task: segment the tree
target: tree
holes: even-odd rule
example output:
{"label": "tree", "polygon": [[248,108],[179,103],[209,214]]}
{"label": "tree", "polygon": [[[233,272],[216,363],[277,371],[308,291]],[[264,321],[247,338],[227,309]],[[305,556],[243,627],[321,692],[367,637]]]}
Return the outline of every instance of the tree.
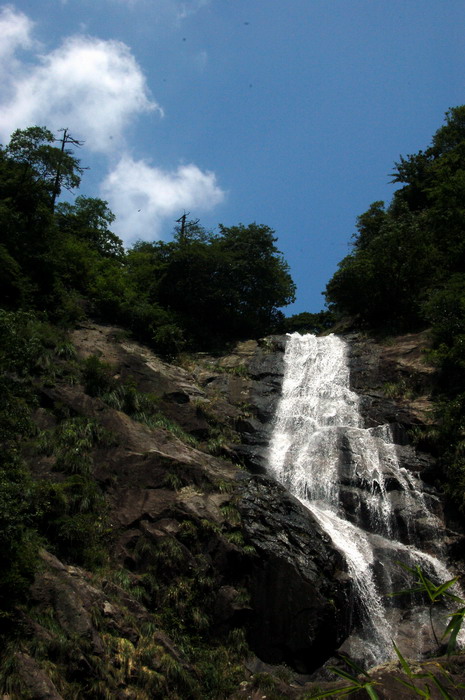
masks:
{"label": "tree", "polygon": [[301,334],[309,333],[318,334],[330,329],[336,320],[330,311],[321,311],[316,313],[304,312],[287,317],[284,322],[284,330],[288,333],[293,333],[297,332]]}
{"label": "tree", "polygon": [[441,156],[456,149],[458,146],[462,145],[465,140],[465,105],[461,105],[450,109],[446,112],[445,117],[446,123],[438,129],[433,137],[433,145],[431,149],[436,156]]}
{"label": "tree", "polygon": [[258,337],[278,329],[284,317],[279,308],[293,301],[295,289],[287,264],[276,247],[274,233],[269,227],[255,224],[228,228],[221,225],[218,236],[207,232],[195,222],[186,222],[182,236],[179,230],[172,242],[139,243],[128,253],[127,260],[129,278],[139,291],[139,298],[150,304],[158,304],[170,314],[174,323],[184,330],[184,337],[197,347],[221,346],[228,341],[244,337]]}
{"label": "tree", "polygon": [[[51,204],[53,208],[56,197],[60,192],[62,187],[68,190],[72,190],[79,186],[83,170],[78,159],[73,156],[71,150],[64,148],[66,135],[66,130],[61,148],[51,145],[57,141],[52,132],[45,127],[33,126],[22,130],[18,128],[11,136],[10,141],[6,149],[7,156],[22,165],[24,174],[31,170],[35,178],[45,183],[50,195]],[[74,139],[72,142],[79,145]]]}
{"label": "tree", "polygon": [[241,334],[256,337],[273,331],[283,321],[283,316],[279,309],[295,301],[295,285],[290,275],[288,265],[275,245],[277,240],[272,229],[267,226],[253,223],[247,226],[241,224],[228,228],[220,225],[220,236],[214,243],[225,257],[228,264],[226,271],[229,284],[227,300],[237,319]]}
{"label": "tree", "polygon": [[407,204],[412,211],[419,211],[425,208],[428,204],[428,200],[427,189],[430,176],[430,167],[433,161],[433,154],[430,148],[426,152],[420,151],[416,154],[405,157],[401,156],[400,161],[395,163],[395,172],[390,174],[393,178],[391,183],[405,183],[405,186],[399,190],[394,194],[393,203],[397,200],[401,201]]}
{"label": "tree", "polygon": [[426,215],[413,213],[403,204],[396,207],[395,213],[389,210],[377,234],[363,247],[357,248],[339,264],[338,269],[327,285],[326,298],[333,311],[357,317],[368,326],[393,332],[418,327],[425,323],[422,312],[422,303],[433,280],[438,274],[438,253],[432,240],[432,234],[426,223]]}
{"label": "tree", "polygon": [[123,242],[108,228],[116,218],[108,207],[108,203],[104,200],[79,195],[73,204],[66,202],[59,203],[56,212],[56,219],[60,230],[86,242],[103,257],[122,258],[124,254]]}
{"label": "tree", "polygon": [[353,246],[358,250],[366,249],[374,238],[380,234],[382,227],[385,222],[387,217],[383,201],[377,201],[370,205],[369,209],[357,218],[357,227],[358,233],[353,235]]}
{"label": "tree", "polygon": [[4,245],[0,245],[0,297],[4,308],[17,308],[24,302],[27,294],[27,284],[21,272],[21,268],[16,261],[8,252]]}
{"label": "tree", "polygon": [[[50,205],[50,192],[43,181],[38,178],[30,167],[9,157],[6,149],[0,151],[0,229],[2,233],[2,243],[7,253],[17,264],[15,276],[19,282],[18,272],[26,283],[27,288],[37,304],[41,304],[45,296],[49,297],[55,282],[55,261],[57,253],[57,232]],[[10,285],[13,269],[10,262],[6,268],[0,268],[0,277],[5,284]],[[19,303],[23,294],[15,297]]]}

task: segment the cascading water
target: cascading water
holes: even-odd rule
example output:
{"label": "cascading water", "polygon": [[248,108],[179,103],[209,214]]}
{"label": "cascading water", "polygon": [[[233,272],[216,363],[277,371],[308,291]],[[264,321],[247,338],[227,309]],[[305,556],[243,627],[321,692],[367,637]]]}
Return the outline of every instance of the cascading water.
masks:
{"label": "cascading water", "polygon": [[[421,538],[417,532],[416,523],[422,521],[423,532],[433,533],[442,527],[438,519],[429,512],[417,478],[400,467],[389,425],[367,429],[362,426],[358,396],[350,390],[347,344],[337,336],[320,337],[294,334],[288,337],[284,360],[285,366],[282,390],[269,449],[268,471],[306,506],[345,558],[353,586],[358,622],[347,651],[369,663],[376,663],[392,656],[392,639],[399,639],[399,619],[387,597],[402,577],[402,570],[396,562],[401,561],[411,567],[420,564],[430,577],[442,581],[452,577],[440,560],[440,547],[429,546],[429,553],[421,551]],[[419,630],[426,626],[419,610],[417,618],[409,627]],[[421,648],[421,632],[417,641]]]}

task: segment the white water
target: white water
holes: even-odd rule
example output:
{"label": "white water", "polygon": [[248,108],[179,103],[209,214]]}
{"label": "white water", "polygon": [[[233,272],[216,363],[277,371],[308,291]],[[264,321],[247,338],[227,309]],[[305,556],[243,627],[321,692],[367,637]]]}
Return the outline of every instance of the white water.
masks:
{"label": "white water", "polygon": [[[269,451],[269,472],[307,507],[344,557],[352,580],[361,623],[357,632],[367,662],[375,663],[391,656],[392,642],[397,632],[389,621],[387,593],[392,592],[392,578],[399,575],[396,559],[412,567],[419,563],[431,578],[442,581],[453,577],[437,557],[421,551],[413,538],[416,534],[415,522],[420,519],[431,528],[441,528],[439,521],[429,513],[417,479],[399,465],[389,426],[366,429],[362,427],[358,396],[351,391],[346,343],[335,335],[319,338],[309,335],[290,335],[286,346],[284,379]],[[404,534],[402,543],[396,540],[398,527],[396,516],[401,511]],[[375,574],[376,564],[382,571],[382,576]]]}

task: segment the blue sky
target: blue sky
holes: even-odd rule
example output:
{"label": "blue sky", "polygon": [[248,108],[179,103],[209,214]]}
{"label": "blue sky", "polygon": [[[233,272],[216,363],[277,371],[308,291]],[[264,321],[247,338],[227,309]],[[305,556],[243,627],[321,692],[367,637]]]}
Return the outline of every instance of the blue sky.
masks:
{"label": "blue sky", "polygon": [[324,303],[321,292],[348,249],[356,218],[376,199],[390,200],[393,189],[388,180],[394,160],[427,146],[448,108],[465,103],[465,1],[457,0],[21,0],[0,6],[0,141],[5,144],[14,129],[40,123],[54,130],[67,126],[74,137],[87,141],[79,154],[86,170],[80,193],[105,198],[117,216],[114,229],[129,246],[136,238],[169,240],[176,219],[186,210],[208,229],[255,221],[273,228],[297,286],[297,302],[285,312],[319,311]]}

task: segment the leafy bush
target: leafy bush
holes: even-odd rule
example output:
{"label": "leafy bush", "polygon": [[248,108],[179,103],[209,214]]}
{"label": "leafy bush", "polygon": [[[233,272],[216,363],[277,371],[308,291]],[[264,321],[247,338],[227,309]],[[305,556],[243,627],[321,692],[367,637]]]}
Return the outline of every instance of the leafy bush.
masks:
{"label": "leafy bush", "polygon": [[84,387],[87,394],[94,397],[100,396],[105,393],[113,389],[115,385],[112,369],[110,365],[104,362],[96,355],[91,355],[84,360],[82,373],[83,377]]}
{"label": "leafy bush", "polygon": [[88,476],[77,475],[69,477],[60,483],[48,482],[37,483],[35,498],[39,514],[36,520],[37,526],[48,546],[66,561],[85,566],[92,569],[104,563],[108,556],[106,547],[109,530],[106,518],[107,507],[102,492],[94,480]]}

